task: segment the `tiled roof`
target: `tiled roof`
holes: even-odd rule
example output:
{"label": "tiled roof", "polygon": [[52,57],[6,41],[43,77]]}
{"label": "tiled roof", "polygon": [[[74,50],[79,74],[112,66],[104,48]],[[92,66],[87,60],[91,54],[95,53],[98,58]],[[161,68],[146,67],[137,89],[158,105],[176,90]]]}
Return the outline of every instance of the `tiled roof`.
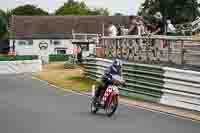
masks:
{"label": "tiled roof", "polygon": [[73,30],[77,33],[90,33],[101,34],[102,32],[102,24],[104,23],[106,28],[106,23],[107,25],[110,21],[112,22],[116,25],[120,24],[125,26],[128,25],[128,16],[13,16],[11,20],[11,38],[63,38],[69,38],[72,31]]}

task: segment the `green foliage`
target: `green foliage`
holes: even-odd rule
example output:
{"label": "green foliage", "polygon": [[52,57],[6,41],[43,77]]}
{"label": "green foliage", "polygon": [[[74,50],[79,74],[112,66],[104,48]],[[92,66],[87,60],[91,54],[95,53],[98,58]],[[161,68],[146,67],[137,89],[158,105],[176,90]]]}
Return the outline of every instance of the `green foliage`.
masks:
{"label": "green foliage", "polygon": [[141,6],[140,11],[139,9],[138,15],[145,16],[151,16],[155,14],[157,12],[161,12],[161,13],[165,18],[168,17],[174,21],[176,23],[183,23],[192,21],[200,14],[198,8],[199,10],[199,5],[197,0],[145,0],[145,1]]}
{"label": "green foliage", "polygon": [[14,61],[27,60],[33,60],[38,59],[38,56],[34,56],[30,55],[31,56],[25,55],[27,56],[13,56],[1,55],[0,57],[0,61]]}
{"label": "green foliage", "polygon": [[78,2],[70,0],[66,3],[65,2],[63,6],[62,6],[58,9],[57,9],[55,14],[58,15],[86,15],[88,13],[88,9],[84,2]]}
{"label": "green foliage", "polygon": [[49,55],[49,61],[52,62],[66,61],[68,61],[70,56],[71,55]]}
{"label": "green foliage", "polygon": [[9,35],[8,30],[10,26],[10,25],[9,21],[12,15],[11,11],[9,10],[5,11],[5,12],[2,10],[0,10],[0,28],[1,26],[0,30],[1,34],[0,32],[0,39],[5,39],[9,38]]}
{"label": "green foliage", "polygon": [[55,13],[57,15],[82,15],[80,16],[85,15],[103,15],[108,16],[109,14],[109,13],[108,9],[101,8],[97,8],[93,9],[93,10],[88,7],[85,3],[85,2],[82,1],[82,2],[72,0],[68,0],[68,2],[64,3],[64,5],[57,9]]}
{"label": "green foliage", "polygon": [[3,39],[5,35],[7,32],[7,26],[6,19],[4,17],[5,12],[1,10],[0,11],[0,39]]}
{"label": "green foliage", "polygon": [[121,13],[115,13],[114,16],[125,16]]}
{"label": "green foliage", "polygon": [[96,15],[109,16],[109,10],[108,9],[100,8],[96,8],[94,9],[89,11],[88,15]]}
{"label": "green foliage", "polygon": [[9,27],[9,21],[12,15],[12,11],[10,10],[5,11],[1,10],[0,11],[0,16],[3,17],[4,20]]}
{"label": "green foliage", "polygon": [[31,16],[38,15],[48,15],[48,12],[44,11],[44,10],[33,5],[31,5],[27,4],[27,5],[20,6],[12,10],[12,14],[15,15],[22,15],[26,16],[27,15]]}

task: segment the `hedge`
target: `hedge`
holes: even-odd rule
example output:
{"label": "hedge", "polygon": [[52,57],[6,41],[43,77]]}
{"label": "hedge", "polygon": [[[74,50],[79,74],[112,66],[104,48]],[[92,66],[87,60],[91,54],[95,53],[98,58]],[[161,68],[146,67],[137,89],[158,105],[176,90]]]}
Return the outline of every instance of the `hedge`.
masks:
{"label": "hedge", "polygon": [[38,59],[38,56],[34,55],[28,55],[18,56],[20,55],[15,56],[1,55],[0,56],[0,61],[13,61],[26,60],[33,60]]}
{"label": "hedge", "polygon": [[49,61],[51,62],[64,61],[68,61],[70,56],[72,55],[49,55]]}

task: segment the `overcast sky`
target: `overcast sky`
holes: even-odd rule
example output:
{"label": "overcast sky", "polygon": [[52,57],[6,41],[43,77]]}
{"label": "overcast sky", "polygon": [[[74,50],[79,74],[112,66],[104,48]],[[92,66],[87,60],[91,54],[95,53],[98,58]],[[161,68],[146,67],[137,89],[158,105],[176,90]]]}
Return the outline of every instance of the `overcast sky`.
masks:
{"label": "overcast sky", "polygon": [[[132,14],[136,14],[140,5],[144,0],[78,0],[81,1],[85,1],[87,5],[88,5],[91,7],[102,7],[110,9],[111,12],[114,13],[118,12],[123,13],[128,15]],[[60,6],[65,2],[68,0],[1,0],[0,8],[5,10],[7,9],[11,9],[16,7],[17,6],[25,4],[33,4],[37,5],[42,8],[50,12],[52,12]]]}

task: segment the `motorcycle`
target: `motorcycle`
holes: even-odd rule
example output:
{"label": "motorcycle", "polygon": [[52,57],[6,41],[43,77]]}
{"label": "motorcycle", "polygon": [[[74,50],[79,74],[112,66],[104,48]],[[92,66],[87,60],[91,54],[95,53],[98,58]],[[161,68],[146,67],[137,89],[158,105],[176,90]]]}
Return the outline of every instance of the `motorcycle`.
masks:
{"label": "motorcycle", "polygon": [[101,95],[98,100],[95,100],[95,96],[96,88],[94,85],[92,88],[92,99],[90,105],[90,111],[92,114],[96,114],[99,110],[100,109],[104,109],[107,116],[110,117],[116,112],[118,106],[119,98],[119,88],[118,90],[119,85],[124,85],[125,81],[124,82],[123,78],[118,75],[113,75],[112,78],[112,85],[109,85],[104,93],[104,91],[101,92]]}

